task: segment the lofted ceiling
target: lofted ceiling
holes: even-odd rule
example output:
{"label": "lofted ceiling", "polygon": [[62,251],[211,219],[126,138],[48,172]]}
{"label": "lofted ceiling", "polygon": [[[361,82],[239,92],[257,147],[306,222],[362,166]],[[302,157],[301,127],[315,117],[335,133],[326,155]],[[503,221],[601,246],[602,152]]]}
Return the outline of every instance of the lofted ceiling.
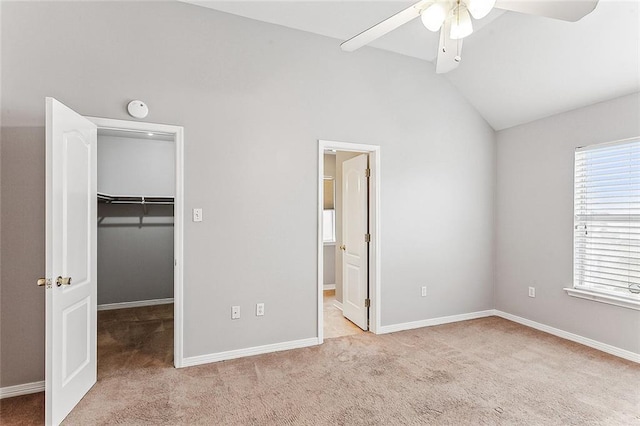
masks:
{"label": "lofted ceiling", "polygon": [[[640,91],[640,9],[638,0],[601,0],[595,10],[580,21],[574,23],[496,10],[480,21],[474,21],[474,33],[465,39],[461,63],[458,68],[444,75],[468,100],[495,130],[500,130],[573,109]],[[368,0],[346,1],[327,0],[319,1],[236,1],[180,0],[248,18],[335,38],[337,50],[341,42],[411,5],[416,1],[372,1]],[[433,62],[436,56],[438,36],[428,30],[416,19],[373,42],[369,46]],[[581,1],[577,0],[521,0],[526,1]]]}

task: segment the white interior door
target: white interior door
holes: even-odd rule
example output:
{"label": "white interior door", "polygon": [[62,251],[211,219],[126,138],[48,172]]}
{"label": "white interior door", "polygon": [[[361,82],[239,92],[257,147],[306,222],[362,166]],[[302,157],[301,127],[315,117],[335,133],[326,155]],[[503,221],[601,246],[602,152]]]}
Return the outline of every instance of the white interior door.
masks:
{"label": "white interior door", "polygon": [[343,315],[355,324],[364,330],[368,330],[368,309],[365,305],[368,294],[368,244],[365,237],[368,232],[368,187],[366,174],[367,166],[367,154],[362,154],[343,162],[342,171],[342,243],[341,248],[343,255]]}
{"label": "white interior door", "polygon": [[96,222],[97,218],[96,181],[96,149],[97,129],[95,125],[53,98],[46,98],[46,275],[50,280],[46,293],[46,354],[45,419],[47,424],[59,424],[87,392],[96,381],[97,370],[96,353]]}

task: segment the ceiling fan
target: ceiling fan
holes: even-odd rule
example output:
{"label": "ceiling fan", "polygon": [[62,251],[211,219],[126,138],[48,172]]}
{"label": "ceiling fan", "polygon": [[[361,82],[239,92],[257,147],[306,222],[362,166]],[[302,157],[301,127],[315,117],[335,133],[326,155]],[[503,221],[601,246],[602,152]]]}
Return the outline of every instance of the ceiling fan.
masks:
{"label": "ceiling fan", "polygon": [[485,17],[494,8],[574,22],[579,20],[594,10],[599,0],[439,0],[422,0],[397,13],[346,41],[341,44],[342,50],[350,52],[355,50],[394,30],[415,18],[420,17],[427,29],[434,32],[440,31],[440,36],[436,66],[436,73],[446,73],[456,68],[461,60],[462,40],[473,32],[472,17],[477,20]]}

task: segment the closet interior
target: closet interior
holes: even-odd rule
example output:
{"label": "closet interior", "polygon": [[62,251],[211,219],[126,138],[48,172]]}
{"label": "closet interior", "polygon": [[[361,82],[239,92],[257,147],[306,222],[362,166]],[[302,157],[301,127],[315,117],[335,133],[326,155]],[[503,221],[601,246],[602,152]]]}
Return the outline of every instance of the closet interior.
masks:
{"label": "closet interior", "polygon": [[124,368],[128,369],[161,364],[171,364],[173,360],[174,229],[175,163],[175,144],[174,135],[102,129],[98,131],[97,232],[98,371],[103,373]]}

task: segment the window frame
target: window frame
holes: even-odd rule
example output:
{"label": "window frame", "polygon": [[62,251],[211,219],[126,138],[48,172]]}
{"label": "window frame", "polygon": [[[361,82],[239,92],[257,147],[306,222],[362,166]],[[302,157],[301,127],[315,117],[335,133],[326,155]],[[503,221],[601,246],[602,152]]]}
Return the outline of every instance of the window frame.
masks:
{"label": "window frame", "polygon": [[[600,302],[631,309],[640,310],[640,294],[630,291],[626,293],[610,288],[596,288],[586,285],[580,285],[577,276],[578,266],[576,252],[577,254],[577,243],[578,239],[575,233],[579,224],[577,211],[579,203],[577,196],[577,173],[578,153],[582,152],[610,146],[618,146],[640,142],[640,136],[617,141],[576,148],[574,156],[573,190],[574,188],[573,199],[574,206],[573,209],[573,233],[572,241],[573,257],[572,259],[573,273],[572,287],[564,289],[569,296]],[[633,222],[637,221],[634,217]],[[636,219],[639,223],[640,219]]]}

